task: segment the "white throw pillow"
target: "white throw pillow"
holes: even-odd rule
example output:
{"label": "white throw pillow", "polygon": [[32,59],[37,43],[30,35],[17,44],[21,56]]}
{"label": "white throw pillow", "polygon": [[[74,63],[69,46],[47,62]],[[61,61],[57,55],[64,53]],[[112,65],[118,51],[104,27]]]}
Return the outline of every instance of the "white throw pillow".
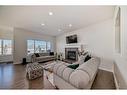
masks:
{"label": "white throw pillow", "polygon": [[79,64],[83,64],[85,59],[88,54],[84,55],[81,55],[79,58]]}

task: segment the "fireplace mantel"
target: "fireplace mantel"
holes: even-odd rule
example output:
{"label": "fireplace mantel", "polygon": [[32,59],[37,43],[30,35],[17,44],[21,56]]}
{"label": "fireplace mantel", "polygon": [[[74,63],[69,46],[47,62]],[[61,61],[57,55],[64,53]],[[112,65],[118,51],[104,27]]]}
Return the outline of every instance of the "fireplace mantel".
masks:
{"label": "fireplace mantel", "polygon": [[85,50],[83,49],[87,46],[86,45],[80,44],[67,44],[66,43],[65,48],[78,48],[79,51]]}

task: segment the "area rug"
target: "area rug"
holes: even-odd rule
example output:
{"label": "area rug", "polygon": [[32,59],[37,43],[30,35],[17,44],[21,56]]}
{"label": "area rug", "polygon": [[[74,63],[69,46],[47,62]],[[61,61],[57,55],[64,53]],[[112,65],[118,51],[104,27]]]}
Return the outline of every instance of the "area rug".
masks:
{"label": "area rug", "polygon": [[53,73],[46,70],[44,70],[45,75],[48,81],[55,87],[55,85],[53,79]]}
{"label": "area rug", "polygon": [[52,85],[53,86],[55,87],[53,80],[53,72],[52,74],[53,65],[56,64],[56,61],[48,61],[50,62],[41,63],[41,64],[44,69],[44,75],[45,75],[47,79]]}

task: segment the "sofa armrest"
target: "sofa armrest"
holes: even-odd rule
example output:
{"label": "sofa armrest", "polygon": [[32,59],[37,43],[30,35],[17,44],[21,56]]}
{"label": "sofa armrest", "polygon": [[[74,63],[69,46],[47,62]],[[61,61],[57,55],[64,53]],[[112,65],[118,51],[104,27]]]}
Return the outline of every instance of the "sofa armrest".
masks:
{"label": "sofa armrest", "polygon": [[32,63],[36,61],[36,57],[33,53],[33,55],[31,55],[31,61]]}
{"label": "sofa armrest", "polygon": [[69,80],[70,84],[71,84],[77,88],[80,89],[88,88],[86,87],[88,86],[90,82],[90,78],[88,74],[89,73],[84,72],[86,71],[79,70],[75,70],[75,71],[71,73]]}

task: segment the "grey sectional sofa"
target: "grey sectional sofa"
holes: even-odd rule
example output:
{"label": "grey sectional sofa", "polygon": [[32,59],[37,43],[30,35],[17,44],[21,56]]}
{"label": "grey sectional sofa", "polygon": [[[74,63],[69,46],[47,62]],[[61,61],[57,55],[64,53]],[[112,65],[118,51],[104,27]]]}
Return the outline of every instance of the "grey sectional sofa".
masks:
{"label": "grey sectional sofa", "polygon": [[67,66],[67,64],[64,64],[64,62],[60,63],[62,64],[58,63],[53,65],[53,76],[54,84],[55,84],[57,88],[62,89],[90,89],[97,73],[99,66],[100,63],[100,59],[96,57],[92,57],[91,59],[86,62],[82,63],[82,64],[80,63],[79,67],[75,69],[72,69]]}
{"label": "grey sectional sofa", "polygon": [[53,55],[48,54],[50,53],[38,53],[39,57],[38,55],[37,57],[35,53],[31,55],[31,62],[43,62],[53,60],[55,59],[55,56]]}

